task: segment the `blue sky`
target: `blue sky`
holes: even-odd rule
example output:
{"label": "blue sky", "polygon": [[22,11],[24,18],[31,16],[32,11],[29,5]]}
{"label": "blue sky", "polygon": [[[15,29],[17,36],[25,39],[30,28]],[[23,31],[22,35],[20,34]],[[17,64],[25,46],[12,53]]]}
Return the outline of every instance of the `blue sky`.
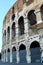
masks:
{"label": "blue sky", "polygon": [[2,26],[4,18],[6,14],[11,7],[17,0],[0,0],[0,51],[1,53],[2,43],[2,27],[3,25]]}

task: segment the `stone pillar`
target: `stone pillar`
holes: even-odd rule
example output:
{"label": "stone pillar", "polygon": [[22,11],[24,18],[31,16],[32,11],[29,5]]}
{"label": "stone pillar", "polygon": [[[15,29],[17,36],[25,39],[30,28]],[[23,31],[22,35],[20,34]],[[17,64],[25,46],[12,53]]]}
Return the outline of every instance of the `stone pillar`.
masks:
{"label": "stone pillar", "polygon": [[26,49],[27,53],[26,58],[27,59],[27,63],[31,63],[31,58],[30,54],[30,50],[27,46],[27,51]]}
{"label": "stone pillar", "polygon": [[5,61],[5,51],[3,55],[4,57],[4,63]]}
{"label": "stone pillar", "polygon": [[[10,28],[10,46],[12,43],[12,25]],[[12,46],[10,49],[10,62],[12,62]]]}
{"label": "stone pillar", "polygon": [[41,64],[43,61],[43,49],[41,52]]}
{"label": "stone pillar", "polygon": [[7,47],[8,39],[8,33],[6,29],[6,45]]}
{"label": "stone pillar", "polygon": [[1,59],[3,63],[4,61],[4,53],[2,51],[2,59]]}
{"label": "stone pillar", "polygon": [[[18,22],[16,24],[16,47],[18,44],[18,39],[19,33]],[[17,62],[18,64],[20,60],[19,57],[19,48],[17,48],[16,53],[17,58]]]}
{"label": "stone pillar", "polygon": [[25,17],[24,20],[25,24],[24,22],[25,31],[24,31],[26,34],[27,37],[29,30],[29,26],[27,17]]}
{"label": "stone pillar", "polygon": [[[6,32],[6,48],[7,46],[7,40],[8,42],[7,35],[7,29]],[[7,49],[6,51],[6,62],[8,62],[7,54],[8,55],[7,53]]]}
{"label": "stone pillar", "polygon": [[18,21],[16,24],[16,37],[17,37],[16,41],[18,41],[19,32]]}
{"label": "stone pillar", "polygon": [[10,61],[12,64],[12,47],[10,50]]}
{"label": "stone pillar", "polygon": [[[26,18],[24,19],[25,23],[25,39],[26,43],[30,43],[28,42],[29,34],[29,28],[30,24],[28,23],[28,19]],[[26,56],[27,63],[31,63],[30,51],[28,45],[26,48],[27,53]]]}
{"label": "stone pillar", "polygon": [[20,61],[19,54],[19,50],[18,48],[16,52],[17,58],[17,63],[21,62]]}
{"label": "stone pillar", "polygon": [[11,45],[12,37],[12,27],[10,27],[10,43]]}
{"label": "stone pillar", "polygon": [[8,62],[8,53],[6,49],[6,62]]}
{"label": "stone pillar", "polygon": [[28,19],[26,18],[24,19],[25,23],[25,40],[27,44],[28,42],[27,43],[29,36],[29,28]]}

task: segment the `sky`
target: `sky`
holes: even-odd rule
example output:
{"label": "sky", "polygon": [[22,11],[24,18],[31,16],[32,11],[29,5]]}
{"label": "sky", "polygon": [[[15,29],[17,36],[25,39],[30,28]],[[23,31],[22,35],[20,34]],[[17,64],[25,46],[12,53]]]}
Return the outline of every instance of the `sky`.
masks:
{"label": "sky", "polygon": [[13,7],[13,4],[18,0],[0,0],[0,51],[1,53],[2,45],[2,31],[3,21],[6,14],[9,10],[11,7],[12,5]]}

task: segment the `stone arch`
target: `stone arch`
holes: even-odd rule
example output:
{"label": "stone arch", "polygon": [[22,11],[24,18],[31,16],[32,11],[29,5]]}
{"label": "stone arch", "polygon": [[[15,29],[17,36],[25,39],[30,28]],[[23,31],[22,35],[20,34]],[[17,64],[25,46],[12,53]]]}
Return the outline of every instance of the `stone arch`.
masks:
{"label": "stone arch", "polygon": [[7,40],[9,44],[10,36],[10,27],[8,25],[7,32]]}
{"label": "stone arch", "polygon": [[14,38],[16,34],[15,23],[16,22],[13,22],[12,27],[12,40]]}
{"label": "stone arch", "polygon": [[23,35],[24,33],[24,18],[25,17],[21,16],[18,21],[19,29],[19,35]]}
{"label": "stone arch", "polygon": [[10,51],[9,47],[7,51],[8,53],[8,64],[10,61]]}
{"label": "stone arch", "polygon": [[36,16],[34,12],[36,10],[33,10],[29,11],[27,15],[29,25],[30,24],[31,25],[35,25],[37,23],[36,18]]}
{"label": "stone arch", "polygon": [[31,62],[33,63],[37,62],[41,62],[41,56],[40,47],[40,43],[36,41],[33,41],[30,46],[30,50],[31,58]]}
{"label": "stone arch", "polygon": [[12,49],[12,62],[15,62],[16,64],[16,49],[15,45]]}
{"label": "stone arch", "polygon": [[19,47],[19,51],[20,59],[20,63],[24,63],[25,62],[26,64],[26,46],[23,44],[22,43]]}
{"label": "stone arch", "polygon": [[43,19],[43,3],[40,8],[41,15],[42,21]]}

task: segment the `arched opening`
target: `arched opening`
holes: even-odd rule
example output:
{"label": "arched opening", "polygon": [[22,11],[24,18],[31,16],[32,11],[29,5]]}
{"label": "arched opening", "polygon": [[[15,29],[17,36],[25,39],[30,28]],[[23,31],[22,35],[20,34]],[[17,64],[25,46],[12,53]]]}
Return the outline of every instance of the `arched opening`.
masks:
{"label": "arched opening", "polygon": [[40,8],[41,13],[41,17],[43,21],[43,4]]}
{"label": "arched opening", "polygon": [[25,45],[21,44],[19,48],[20,59],[20,63],[26,63],[26,49]]}
{"label": "arched opening", "polygon": [[16,34],[15,25],[15,21],[12,25],[12,40],[15,36]]}
{"label": "arched opening", "polygon": [[30,46],[31,58],[31,62],[33,63],[37,62],[41,62],[41,55],[39,42],[35,41],[33,42],[32,42]]}
{"label": "arched opening", "polygon": [[36,18],[36,16],[34,12],[36,10],[32,10],[28,13],[27,17],[28,19],[28,23],[31,25],[35,25],[37,23]]}
{"label": "arched opening", "polygon": [[14,46],[12,49],[12,61],[16,63],[16,48]]}
{"label": "arched opening", "polygon": [[10,61],[10,49],[8,48],[7,52],[8,50],[8,64]]}
{"label": "arched opening", "polygon": [[13,14],[12,17],[12,22],[15,18],[15,14]]}
{"label": "arched opening", "polygon": [[7,32],[7,40],[9,44],[10,36],[10,27],[8,27]]}
{"label": "arched opening", "polygon": [[18,21],[19,29],[19,35],[23,35],[24,33],[24,20],[23,16],[21,16]]}

